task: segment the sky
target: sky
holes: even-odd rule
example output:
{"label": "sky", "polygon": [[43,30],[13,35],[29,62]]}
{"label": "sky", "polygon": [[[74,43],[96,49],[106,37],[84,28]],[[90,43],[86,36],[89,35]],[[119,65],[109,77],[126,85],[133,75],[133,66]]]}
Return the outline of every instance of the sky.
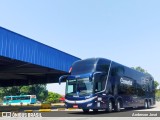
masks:
{"label": "sky", "polygon": [[[93,57],[101,57],[113,60],[129,67],[133,67],[140,66],[149,72],[154,78],[156,80],[160,82],[160,54],[159,56],[160,48],[160,1],[158,0],[44,0],[4,0],[0,0],[0,26],[28,37],[45,44],[63,51],[78,57],[82,59]],[[62,94],[64,94],[65,84],[60,85],[56,84],[51,84],[46,86],[48,90]]]}

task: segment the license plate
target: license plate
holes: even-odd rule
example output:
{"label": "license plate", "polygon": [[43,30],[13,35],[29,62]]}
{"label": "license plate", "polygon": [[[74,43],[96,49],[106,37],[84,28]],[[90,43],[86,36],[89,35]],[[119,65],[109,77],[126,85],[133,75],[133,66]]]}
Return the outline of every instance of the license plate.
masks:
{"label": "license plate", "polygon": [[73,108],[78,108],[78,105],[73,105]]}

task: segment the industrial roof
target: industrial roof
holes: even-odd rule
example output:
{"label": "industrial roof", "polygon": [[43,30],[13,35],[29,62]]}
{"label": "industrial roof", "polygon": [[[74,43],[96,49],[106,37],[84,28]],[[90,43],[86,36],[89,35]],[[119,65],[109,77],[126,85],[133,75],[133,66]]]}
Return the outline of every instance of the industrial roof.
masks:
{"label": "industrial roof", "polygon": [[31,63],[34,64],[46,67],[51,68],[68,72],[68,71],[70,67],[73,62],[80,59],[81,58],[78,58],[69,54],[56,49],[43,44],[31,39],[16,33],[1,27],[0,28],[0,56],[2,56],[18,60]]}
{"label": "industrial roof", "polygon": [[58,82],[58,78],[62,75],[64,74],[68,74],[69,68],[71,67],[72,63],[81,59],[61,51],[43,44],[31,39],[11,31],[4,28],[0,27],[0,86],[14,86],[21,85],[36,84],[49,83],[53,83]]}

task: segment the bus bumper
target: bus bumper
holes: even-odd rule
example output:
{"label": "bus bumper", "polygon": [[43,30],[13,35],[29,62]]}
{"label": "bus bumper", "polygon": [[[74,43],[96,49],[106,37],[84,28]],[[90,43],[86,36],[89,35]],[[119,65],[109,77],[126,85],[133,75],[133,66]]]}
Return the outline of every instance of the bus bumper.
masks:
{"label": "bus bumper", "polygon": [[96,105],[95,102],[86,102],[88,103],[75,104],[77,103],[73,104],[69,103],[65,103],[65,105],[67,109],[69,108],[73,108],[77,109],[75,108],[80,109],[96,109]]}

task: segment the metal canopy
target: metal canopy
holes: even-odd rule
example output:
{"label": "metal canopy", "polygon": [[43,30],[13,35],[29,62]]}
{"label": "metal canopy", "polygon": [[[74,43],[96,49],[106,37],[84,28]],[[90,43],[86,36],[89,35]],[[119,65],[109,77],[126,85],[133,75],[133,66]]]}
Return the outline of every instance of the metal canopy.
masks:
{"label": "metal canopy", "polygon": [[35,41],[31,39],[18,34],[8,30],[1,27],[0,28],[0,86],[14,86],[21,85],[36,84],[49,83],[53,83],[58,82],[59,75],[60,76],[64,74],[68,74],[68,71],[70,67],[74,61],[81,60],[78,58],[73,56],[66,53],[50,47],[43,44]]}

